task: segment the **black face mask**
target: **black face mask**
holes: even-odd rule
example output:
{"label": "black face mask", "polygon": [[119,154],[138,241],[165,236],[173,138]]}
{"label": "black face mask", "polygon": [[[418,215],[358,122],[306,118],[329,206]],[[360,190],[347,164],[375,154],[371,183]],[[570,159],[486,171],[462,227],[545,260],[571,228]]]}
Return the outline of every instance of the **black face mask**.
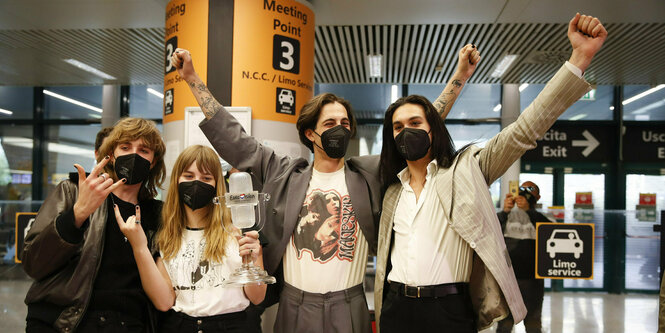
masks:
{"label": "black face mask", "polygon": [[114,169],[119,179],[125,178],[128,185],[132,185],[140,183],[147,179],[150,173],[150,162],[139,155],[135,153],[115,157]]}
{"label": "black face mask", "polygon": [[178,184],[179,197],[182,201],[193,210],[201,208],[211,203],[216,194],[216,190],[214,186],[197,180],[192,181],[182,182]]}
{"label": "black face mask", "polygon": [[405,128],[395,137],[395,141],[398,151],[402,157],[409,161],[416,161],[426,156],[431,144],[428,134],[430,133],[424,130],[411,128]]}
{"label": "black face mask", "polygon": [[320,136],[323,148],[319,147],[324,150],[327,155],[332,158],[341,158],[345,156],[346,150],[348,146],[351,135],[351,133],[348,129],[341,125],[339,125],[329,129],[325,131],[320,135],[314,131],[318,135]]}

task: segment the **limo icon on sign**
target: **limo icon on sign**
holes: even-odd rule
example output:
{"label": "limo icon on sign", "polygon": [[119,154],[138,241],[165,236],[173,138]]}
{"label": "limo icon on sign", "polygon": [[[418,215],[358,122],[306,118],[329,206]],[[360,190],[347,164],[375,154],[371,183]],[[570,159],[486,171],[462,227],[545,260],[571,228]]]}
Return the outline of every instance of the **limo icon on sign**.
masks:
{"label": "limo icon on sign", "polygon": [[551,259],[554,258],[557,253],[572,253],[576,259],[580,259],[580,254],[583,253],[583,243],[578,234],[577,230],[571,229],[555,229],[547,241],[547,251]]}

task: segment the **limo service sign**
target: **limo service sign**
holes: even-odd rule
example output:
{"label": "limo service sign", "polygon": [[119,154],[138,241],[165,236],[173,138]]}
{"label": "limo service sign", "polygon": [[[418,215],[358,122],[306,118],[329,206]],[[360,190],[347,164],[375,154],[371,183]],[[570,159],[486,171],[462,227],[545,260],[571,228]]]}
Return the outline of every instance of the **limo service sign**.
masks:
{"label": "limo service sign", "polygon": [[567,279],[593,279],[594,239],[594,225],[586,223],[537,223],[536,231],[537,235],[536,242],[536,278]]}

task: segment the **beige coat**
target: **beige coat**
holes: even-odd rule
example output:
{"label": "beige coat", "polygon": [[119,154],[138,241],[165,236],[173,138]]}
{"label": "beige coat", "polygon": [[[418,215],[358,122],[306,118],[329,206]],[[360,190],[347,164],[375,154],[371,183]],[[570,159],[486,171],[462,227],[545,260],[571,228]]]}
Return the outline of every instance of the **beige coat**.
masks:
{"label": "beige coat", "polygon": [[[484,329],[511,313],[516,323],[524,319],[526,311],[514,274],[488,187],[506,171],[509,166],[523,155],[525,151],[536,147],[536,140],[542,136],[563,112],[589,90],[589,84],[563,66],[538,96],[513,124],[507,127],[489,141],[483,149],[473,146],[456,158],[450,168],[439,168],[433,180],[435,191],[452,227],[474,250],[474,258],[470,284],[470,291],[478,329]],[[379,323],[390,252],[394,213],[402,187],[400,182],[389,187],[384,197],[379,230],[375,284],[375,310],[378,328]]]}

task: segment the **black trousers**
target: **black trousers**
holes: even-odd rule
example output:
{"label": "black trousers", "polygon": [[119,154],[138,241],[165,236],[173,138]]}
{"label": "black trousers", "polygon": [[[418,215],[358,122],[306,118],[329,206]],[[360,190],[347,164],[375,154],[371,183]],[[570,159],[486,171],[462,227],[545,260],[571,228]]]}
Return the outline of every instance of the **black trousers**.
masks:
{"label": "black trousers", "polygon": [[[127,332],[128,333],[139,333],[146,332],[146,327],[142,321],[127,315],[114,311],[88,311],[83,318],[81,322],[77,327],[76,332],[105,333]],[[49,324],[38,320],[28,319],[26,325],[26,332],[30,333],[35,332],[35,333],[58,332]]]}
{"label": "black trousers", "polygon": [[194,333],[199,332],[203,333],[207,332],[230,333],[243,333],[247,332],[247,317],[245,311],[231,313],[213,316],[203,317],[192,317],[182,313],[171,310],[165,314],[161,327],[160,332],[164,333],[171,332],[186,333],[190,332]]}
{"label": "black trousers", "polygon": [[452,332],[456,333],[477,332],[474,313],[468,291],[460,294],[449,295],[438,298],[411,298],[398,294],[390,289],[384,300],[380,318],[380,329],[382,333],[425,332]]}

